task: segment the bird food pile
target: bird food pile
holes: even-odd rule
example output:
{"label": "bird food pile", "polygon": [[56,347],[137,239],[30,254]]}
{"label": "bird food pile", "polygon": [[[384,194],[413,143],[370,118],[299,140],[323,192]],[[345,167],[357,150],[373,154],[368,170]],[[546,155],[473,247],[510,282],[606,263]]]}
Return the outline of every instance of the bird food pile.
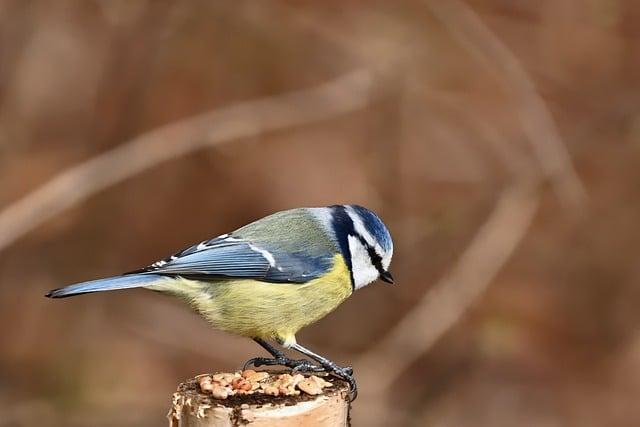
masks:
{"label": "bird food pile", "polygon": [[267,372],[259,372],[249,369],[241,372],[231,373],[220,373],[209,375],[204,375],[197,377],[202,393],[210,393],[214,398],[223,400],[230,396],[237,395],[263,394],[273,396],[293,396],[298,395],[302,392],[311,395],[318,395],[322,393],[324,388],[334,385],[320,377],[313,375],[306,377],[300,374],[291,375],[286,373],[278,374],[271,374]]}

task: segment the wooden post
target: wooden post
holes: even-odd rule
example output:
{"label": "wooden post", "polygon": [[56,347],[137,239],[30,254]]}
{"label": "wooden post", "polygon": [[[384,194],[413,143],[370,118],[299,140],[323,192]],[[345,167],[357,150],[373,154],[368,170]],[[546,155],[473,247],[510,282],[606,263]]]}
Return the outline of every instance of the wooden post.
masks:
{"label": "wooden post", "polygon": [[281,427],[344,427],[349,425],[349,387],[347,383],[336,378],[317,375],[303,376],[299,374],[293,376],[277,372],[248,370],[241,373],[225,373],[200,375],[181,384],[173,395],[172,406],[168,415],[170,427],[224,427],[239,426],[264,427],[268,426]]}

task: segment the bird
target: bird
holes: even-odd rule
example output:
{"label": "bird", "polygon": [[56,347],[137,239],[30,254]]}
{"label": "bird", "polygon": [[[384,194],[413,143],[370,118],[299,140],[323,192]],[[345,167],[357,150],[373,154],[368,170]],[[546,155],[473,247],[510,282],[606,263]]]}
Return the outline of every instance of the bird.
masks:
{"label": "bird", "polygon": [[[349,383],[352,400],[357,396],[357,386],[352,367],[343,367],[299,344],[296,339],[296,332],[327,315],[358,290],[379,279],[392,285],[394,280],[389,268],[393,254],[393,242],[389,231],[378,215],[366,208],[353,204],[283,210],[254,221],[234,231],[196,244],[140,269],[117,276],[83,282],[52,290],[45,295],[50,298],[62,298],[89,293],[136,288],[143,288],[176,297],[186,302],[215,328],[252,339],[269,353],[272,357],[255,357],[247,361],[244,366],[282,366],[297,372],[326,372]],[[303,359],[290,359],[281,348],[297,351],[307,357]]]}

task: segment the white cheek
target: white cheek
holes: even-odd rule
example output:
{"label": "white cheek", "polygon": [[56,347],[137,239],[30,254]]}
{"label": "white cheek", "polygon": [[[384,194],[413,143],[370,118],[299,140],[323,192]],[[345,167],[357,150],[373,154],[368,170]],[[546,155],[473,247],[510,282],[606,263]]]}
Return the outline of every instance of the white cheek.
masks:
{"label": "white cheek", "polygon": [[379,275],[378,271],[371,262],[367,249],[362,244],[356,236],[348,235],[348,242],[351,256],[352,268],[352,272],[356,289],[363,287],[377,279]]}
{"label": "white cheek", "polygon": [[388,270],[390,265],[393,253],[393,248],[391,248],[385,255],[383,258],[381,263],[384,270]]}

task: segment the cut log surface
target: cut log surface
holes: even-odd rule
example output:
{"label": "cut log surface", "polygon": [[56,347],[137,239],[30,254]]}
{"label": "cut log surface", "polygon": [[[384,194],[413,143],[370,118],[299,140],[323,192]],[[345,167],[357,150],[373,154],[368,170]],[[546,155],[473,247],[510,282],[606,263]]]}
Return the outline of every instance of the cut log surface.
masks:
{"label": "cut log surface", "polygon": [[200,375],[181,384],[173,395],[172,406],[168,415],[170,427],[220,427],[243,426],[262,427],[266,426],[281,427],[341,427],[349,425],[349,387],[347,383],[332,377],[312,376],[303,377],[274,372],[245,371],[241,373],[225,373]]}

